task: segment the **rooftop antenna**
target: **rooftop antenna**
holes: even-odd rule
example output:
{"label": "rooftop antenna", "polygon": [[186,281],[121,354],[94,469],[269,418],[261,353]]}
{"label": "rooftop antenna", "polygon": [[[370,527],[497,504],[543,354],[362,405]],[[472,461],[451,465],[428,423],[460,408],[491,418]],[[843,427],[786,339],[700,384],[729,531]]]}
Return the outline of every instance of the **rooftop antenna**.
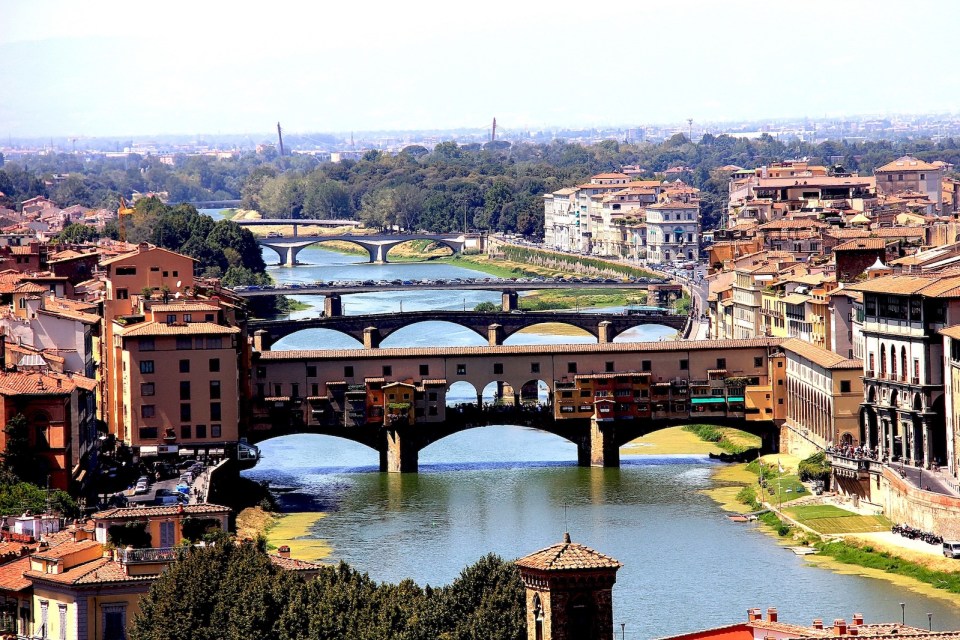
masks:
{"label": "rooftop antenna", "polygon": [[277,130],[279,142],[279,155],[282,157],[284,154],[284,149],[282,135],[282,129],[279,121],[277,124]]}

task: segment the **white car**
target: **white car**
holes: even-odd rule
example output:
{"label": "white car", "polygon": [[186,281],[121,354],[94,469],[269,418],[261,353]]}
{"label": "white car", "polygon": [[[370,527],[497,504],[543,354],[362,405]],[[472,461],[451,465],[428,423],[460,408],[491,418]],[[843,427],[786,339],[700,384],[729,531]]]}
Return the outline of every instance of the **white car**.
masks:
{"label": "white car", "polygon": [[146,480],[141,479],[136,483],[134,491],[136,495],[146,494],[148,491],[148,484]]}

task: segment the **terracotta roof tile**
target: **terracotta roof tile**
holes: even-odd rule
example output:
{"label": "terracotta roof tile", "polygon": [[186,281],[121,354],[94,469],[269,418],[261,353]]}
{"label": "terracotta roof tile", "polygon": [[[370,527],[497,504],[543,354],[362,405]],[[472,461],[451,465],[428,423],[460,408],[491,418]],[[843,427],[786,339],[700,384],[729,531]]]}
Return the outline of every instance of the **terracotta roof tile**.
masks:
{"label": "terracotta roof tile", "polygon": [[207,503],[178,506],[152,506],[130,507],[121,507],[110,509],[93,514],[93,519],[115,519],[138,518],[154,516],[158,517],[176,515],[181,512],[188,515],[197,514],[229,513],[230,509],[224,506]]}
{"label": "terracotta roof tile", "polygon": [[317,571],[323,568],[324,565],[317,563],[281,556],[276,554],[268,554],[271,563],[279,568],[290,571]]}
{"label": "terracotta roof tile", "polygon": [[32,556],[46,560],[58,560],[63,557],[77,552],[100,546],[100,543],[89,539],[76,542],[66,542],[37,552]]}
{"label": "terracotta roof tile", "polygon": [[930,164],[909,155],[905,155],[880,167],[876,168],[874,172],[922,171],[932,171],[939,170],[939,167]]}
{"label": "terracotta roof tile", "polygon": [[806,359],[826,369],[862,369],[862,361],[845,358],[834,352],[796,338],[791,338],[782,343],[781,347]]}
{"label": "terracotta roof tile", "polygon": [[183,301],[179,302],[162,304],[155,304],[150,306],[150,310],[154,312],[200,311],[218,311],[219,307],[211,303],[199,301]]}
{"label": "terracotta roof tile", "polygon": [[122,335],[126,337],[148,336],[211,335],[226,335],[239,333],[240,329],[236,327],[225,326],[206,322],[199,322],[172,324],[157,322],[143,322],[124,329]]}
{"label": "terracotta roof tile", "polygon": [[847,241],[834,247],[834,251],[867,250],[875,250],[885,248],[885,243],[882,238],[877,237],[873,238],[858,238]]}
{"label": "terracotta roof tile", "polygon": [[24,371],[8,372],[0,372],[0,395],[63,395],[70,394],[76,386],[86,389],[96,389],[96,381],[81,376],[69,375],[52,372],[30,372]]}
{"label": "terracotta roof tile", "polygon": [[593,569],[618,569],[623,566],[620,562],[608,556],[583,545],[570,542],[569,534],[565,534],[564,542],[559,543],[533,553],[517,560],[516,565],[522,568],[546,571],[555,571]]}

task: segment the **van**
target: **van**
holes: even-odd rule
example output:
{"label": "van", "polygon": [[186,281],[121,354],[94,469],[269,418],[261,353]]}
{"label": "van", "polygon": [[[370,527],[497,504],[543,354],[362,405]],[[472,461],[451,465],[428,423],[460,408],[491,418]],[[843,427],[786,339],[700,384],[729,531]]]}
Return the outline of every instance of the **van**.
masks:
{"label": "van", "polygon": [[943,541],[943,555],[948,558],[960,558],[960,541]]}

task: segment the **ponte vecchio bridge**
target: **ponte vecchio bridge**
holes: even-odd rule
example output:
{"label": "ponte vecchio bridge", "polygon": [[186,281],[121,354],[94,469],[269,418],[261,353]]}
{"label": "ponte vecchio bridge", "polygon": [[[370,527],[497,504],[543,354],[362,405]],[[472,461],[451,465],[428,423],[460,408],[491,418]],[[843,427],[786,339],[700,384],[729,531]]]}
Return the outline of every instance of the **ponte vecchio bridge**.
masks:
{"label": "ponte vecchio bridge", "polygon": [[[458,431],[490,424],[524,424],[561,436],[577,445],[579,465],[619,466],[619,447],[635,438],[669,426],[693,422],[728,424],[761,436],[764,451],[777,451],[783,386],[776,383],[785,372],[779,338],[762,338],[745,340],[560,345],[279,351],[253,351],[253,403],[247,437],[253,442],[291,433],[315,433],[341,437],[365,444],[379,452],[381,471],[416,472],[419,450]],[[448,407],[447,395],[454,383],[474,389],[477,401]],[[523,392],[532,386],[547,389],[548,404],[527,408],[523,406]],[[484,408],[481,391],[495,382],[502,404]]]}

